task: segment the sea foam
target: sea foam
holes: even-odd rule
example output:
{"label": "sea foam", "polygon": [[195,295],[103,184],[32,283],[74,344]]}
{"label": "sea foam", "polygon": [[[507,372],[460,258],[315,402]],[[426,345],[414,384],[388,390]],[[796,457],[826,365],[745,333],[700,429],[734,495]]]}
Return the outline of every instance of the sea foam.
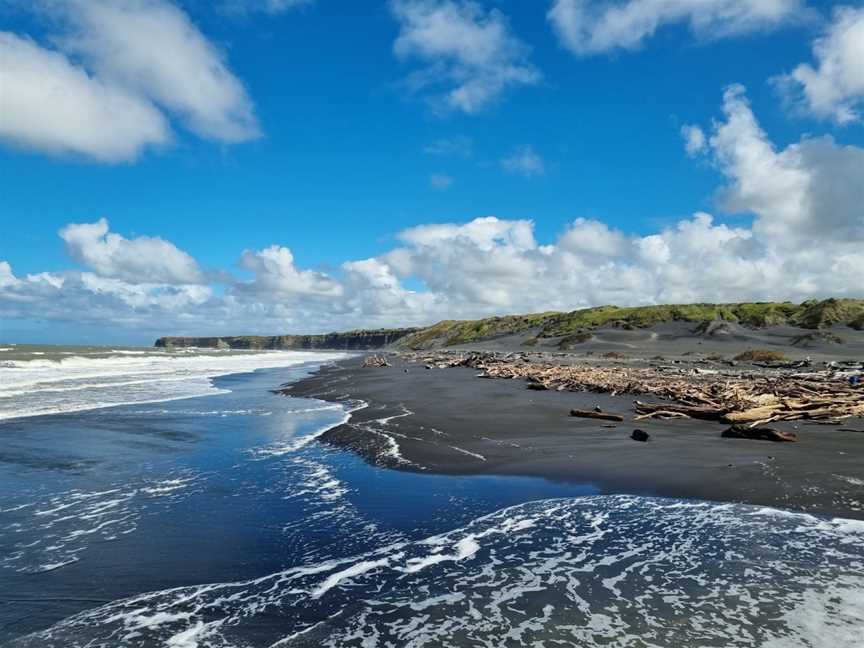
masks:
{"label": "sea foam", "polygon": [[202,351],[198,353],[154,351],[107,351],[101,356],[67,356],[50,359],[32,357],[38,352],[32,352],[29,358],[5,361],[0,366],[0,420],[90,410],[122,405],[161,402],[225,393],[213,385],[213,378],[226,375],[251,372],[259,369],[289,367],[311,362],[322,363],[345,357],[342,353],[276,351],[256,352],[218,352]]}
{"label": "sea foam", "polygon": [[744,505],[721,505],[629,496],[592,496],[526,503],[479,518],[465,526],[418,542],[397,542],[357,556],[304,565],[248,581],[199,585],[146,594],[81,613],[47,630],[12,642],[16,648],[99,648],[180,643],[184,648],[270,646],[405,646],[462,645],[497,647],[504,645],[651,646],[858,648],[863,622],[860,606],[864,589],[864,529],[845,520],[778,514]]}

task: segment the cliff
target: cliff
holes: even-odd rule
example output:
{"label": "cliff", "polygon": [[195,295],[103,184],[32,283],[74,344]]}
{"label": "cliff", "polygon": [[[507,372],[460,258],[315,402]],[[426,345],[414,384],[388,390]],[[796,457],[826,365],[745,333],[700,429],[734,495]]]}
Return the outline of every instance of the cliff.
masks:
{"label": "cliff", "polygon": [[414,328],[398,329],[362,330],[314,335],[245,336],[199,337],[162,337],[156,341],[155,346],[166,348],[189,347],[274,350],[278,349],[287,350],[329,349],[348,350],[365,350],[378,349],[391,345],[403,337],[419,330]]}

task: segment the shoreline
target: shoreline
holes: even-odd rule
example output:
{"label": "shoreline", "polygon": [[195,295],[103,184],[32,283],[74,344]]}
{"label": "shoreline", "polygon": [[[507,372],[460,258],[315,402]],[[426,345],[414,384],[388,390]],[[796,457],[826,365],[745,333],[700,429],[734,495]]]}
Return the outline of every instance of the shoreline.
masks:
{"label": "shoreline", "polygon": [[[455,475],[537,476],[554,481],[594,485],[600,494],[629,494],[752,504],[835,517],[864,519],[864,465],[857,459],[864,454],[864,434],[801,421],[778,422],[772,426],[799,434],[797,443],[721,438],[720,434],[728,425],[704,420],[632,420],[634,397],[582,392],[538,391],[527,389],[525,380],[478,380],[476,370],[466,368],[430,369],[389,354],[390,367],[362,367],[362,355],[321,366],[314,374],[274,392],[340,403],[362,400],[367,406],[352,413],[348,421],[321,434],[317,441],[354,452],[373,465],[399,470]],[[624,423],[569,417],[570,408],[590,410],[598,406],[605,411],[625,414]],[[651,434],[646,444],[629,438],[635,427]],[[857,422],[846,422],[840,428],[863,427]]]}

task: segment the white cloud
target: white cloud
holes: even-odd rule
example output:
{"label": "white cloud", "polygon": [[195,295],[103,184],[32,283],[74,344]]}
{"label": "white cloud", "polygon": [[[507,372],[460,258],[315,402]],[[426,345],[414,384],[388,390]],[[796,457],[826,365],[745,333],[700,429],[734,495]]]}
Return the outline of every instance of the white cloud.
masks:
{"label": "white cloud", "polygon": [[82,68],[73,64],[61,53],[45,49],[31,41],[9,33],[0,33],[0,138],[18,146],[59,154],[72,154],[88,156],[104,162],[132,161],[147,145],[163,145],[170,141],[170,129],[167,120],[149,100],[127,89],[91,76]]}
{"label": "white cloud", "polygon": [[172,139],[169,121],[162,111],[167,111],[200,137],[229,143],[253,139],[260,134],[254,108],[241,82],[229,70],[222,55],[179,8],[164,0],[57,0],[31,4],[31,10],[46,18],[51,50],[16,34],[0,32],[0,111],[0,138],[11,144],[55,154],[78,154],[109,163],[133,161],[149,146],[169,144]]}
{"label": "white cloud", "polygon": [[257,138],[259,131],[252,104],[242,84],[225,65],[222,55],[179,8],[162,0],[66,0],[64,16],[70,30],[58,40],[64,50],[82,59],[100,77],[148,97],[164,108],[180,116],[189,128],[202,137],[229,142],[237,142]]}
{"label": "white cloud", "polygon": [[576,54],[585,55],[614,51],[618,49],[631,50],[638,48],[659,29],[667,25],[680,24],[687,25],[696,36],[704,38],[719,38],[774,28],[803,18],[807,13],[801,0],[555,0],[547,15],[563,46]]}
{"label": "white cloud", "polygon": [[299,267],[289,249],[277,246],[243,254],[240,266],[255,275],[251,280],[239,280],[226,273],[211,275],[205,284],[186,283],[197,277],[197,264],[167,242],[156,239],[126,239],[109,234],[105,222],[64,229],[72,253],[94,272],[39,273],[16,278],[8,264],[0,260],[0,319],[35,319],[89,322],[138,328],[158,322],[160,334],[317,332],[358,327],[425,324],[444,319],[547,310],[565,310],[607,303],[630,304],[802,299],[832,296],[860,296],[864,249],[864,148],[841,145],[826,137],[808,137],[782,148],[775,146],[761,128],[740,86],[731,86],[723,96],[723,117],[706,130],[703,152],[726,178],[721,204],[726,210],[751,214],[753,223],[738,218],[735,226],[700,211],[663,230],[641,235],[623,233],[598,220],[575,218],[557,237],[538,242],[532,220],[484,217],[465,222],[422,225],[400,232],[395,247],[377,257],[348,261],[330,274]]}
{"label": "white cloud", "polygon": [[733,211],[753,212],[758,217],[753,230],[778,249],[787,248],[812,250],[821,243],[829,245],[833,254],[850,245],[860,246],[864,237],[864,148],[837,145],[830,136],[806,137],[782,150],[777,150],[760,127],[747,101],[742,86],[731,86],[724,94],[725,121],[717,125],[709,143],[716,164],[731,181],[722,194],[725,207]]}
{"label": "white cloud", "polygon": [[431,186],[434,188],[443,190],[448,188],[452,185],[454,181],[452,177],[445,173],[433,173],[430,177],[429,181]]}
{"label": "white cloud", "polygon": [[808,64],[801,64],[791,73],[778,79],[784,88],[802,92],[803,103],[809,111],[821,118],[831,118],[842,124],[861,119],[860,108],[864,99],[864,8],[843,7],[835,11],[833,21],[827,29],[825,34],[813,42],[813,53],[817,62],[815,67]]}
{"label": "white cloud", "polygon": [[391,0],[391,11],[400,24],[400,33],[394,45],[395,54],[401,59],[416,59],[427,65],[409,76],[408,83],[414,91],[429,91],[436,106],[442,109],[476,113],[494,101],[509,88],[537,83],[541,75],[528,60],[528,49],[511,31],[505,16],[496,9],[486,10],[478,3],[465,0]]}
{"label": "white cloud", "polygon": [[142,236],[130,240],[109,231],[109,223],[103,218],[94,223],[69,224],[59,232],[71,257],[95,271],[97,275],[130,283],[198,284],[205,280],[196,262],[192,257],[169,242],[157,237]]}
{"label": "white cloud", "polygon": [[685,149],[689,156],[694,156],[704,151],[706,144],[706,139],[704,131],[700,127],[692,125],[686,125],[681,128],[681,134],[685,141]]}
{"label": "white cloud", "polygon": [[620,232],[612,230],[604,223],[594,220],[579,218],[573,222],[559,239],[558,246],[562,250],[579,255],[606,257],[621,257],[627,254],[628,248],[628,239]]}
{"label": "white cloud", "polygon": [[339,296],[343,290],[340,285],[322,273],[306,270],[300,270],[296,268],[291,250],[285,247],[274,245],[256,252],[248,250],[243,252],[240,262],[242,268],[256,274],[253,282],[236,284],[238,294],[246,293],[283,296],[298,295]]}
{"label": "white cloud", "polygon": [[542,158],[529,146],[525,146],[515,150],[511,154],[500,161],[503,169],[508,173],[520,175],[527,177],[542,175],[545,173],[545,165]]}
{"label": "white cloud", "polygon": [[12,271],[10,264],[5,261],[0,261],[0,288],[8,287],[16,285],[18,281]]}

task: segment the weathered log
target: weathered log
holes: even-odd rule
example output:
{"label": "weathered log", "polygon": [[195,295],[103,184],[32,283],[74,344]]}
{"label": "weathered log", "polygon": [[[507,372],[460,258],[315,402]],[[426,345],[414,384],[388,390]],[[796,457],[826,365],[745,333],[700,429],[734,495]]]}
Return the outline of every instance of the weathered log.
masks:
{"label": "weathered log", "polygon": [[684,413],[665,410],[658,410],[656,411],[639,415],[633,418],[634,421],[655,418],[690,418],[690,416]]}
{"label": "weathered log", "polygon": [[660,411],[684,414],[692,418],[707,420],[719,420],[725,415],[725,410],[719,408],[707,406],[698,406],[682,405],[670,403],[655,404],[645,403],[637,400],[635,403],[636,411],[641,414],[646,414]]}
{"label": "weathered log", "polygon": [[777,406],[762,406],[736,412],[729,412],[722,416],[721,421],[729,423],[742,423],[763,420],[771,417],[781,409]]}
{"label": "weathered log", "polygon": [[383,355],[379,355],[375,355],[367,356],[364,360],[363,367],[387,367],[391,366],[387,359]]}
{"label": "weathered log", "polygon": [[797,434],[790,432],[768,427],[748,427],[737,425],[733,425],[722,432],[721,437],[728,438],[763,440],[778,442],[794,442],[798,440]]}
{"label": "weathered log", "polygon": [[601,412],[597,412],[589,410],[570,409],[570,416],[575,417],[597,419],[620,422],[624,422],[624,417],[620,415],[611,413]]}

